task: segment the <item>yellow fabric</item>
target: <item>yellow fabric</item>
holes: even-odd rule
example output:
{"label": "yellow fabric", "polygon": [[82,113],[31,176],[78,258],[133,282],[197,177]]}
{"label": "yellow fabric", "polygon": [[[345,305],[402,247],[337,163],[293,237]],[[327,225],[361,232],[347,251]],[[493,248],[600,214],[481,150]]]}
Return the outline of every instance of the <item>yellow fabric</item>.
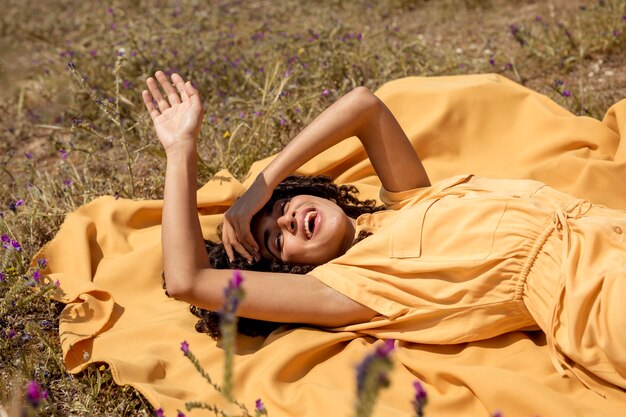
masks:
{"label": "yellow fabric", "polygon": [[[160,201],[131,201],[102,197],[70,214],[56,237],[38,255],[48,258],[49,277],[62,283],[56,298],[68,304],[61,315],[60,332],[65,364],[70,372],[77,373],[93,362],[107,362],[117,383],[134,385],[156,408],[163,407],[167,416],[174,416],[187,400],[220,401],[179,350],[184,339],[216,382],[222,380],[222,351],[211,339],[194,331],[195,320],[184,303],[166,297],[161,288]],[[626,209],[626,144],[620,141],[626,122],[626,100],[610,108],[603,121],[572,115],[547,98],[494,74],[470,76],[402,79],[388,83],[377,92],[394,113],[421,156],[433,183],[465,172],[493,178],[529,178],[542,181],[562,191],[612,208]],[[591,391],[577,378],[562,377],[555,369],[550,356],[551,349],[543,333],[515,331],[483,341],[448,345],[431,345],[399,341],[393,359],[395,364],[391,388],[383,392],[375,416],[411,416],[412,380],[421,379],[429,392],[428,416],[487,416],[498,409],[506,416],[626,416],[626,394],[615,386],[598,380]],[[240,338],[235,363],[235,395],[251,407],[255,399],[262,398],[272,416],[351,416],[355,389],[354,367],[371,349],[377,338],[352,331],[331,332],[303,327],[278,331],[265,340]],[[364,197],[377,197],[380,184],[356,139],[351,139],[320,155],[301,169],[302,174],[331,174],[340,183],[356,183]],[[213,238],[222,213],[268,161],[257,162],[242,185],[223,171],[198,191],[199,211],[205,237]],[[566,223],[576,213],[565,213],[559,217],[559,233],[576,231]],[[546,308],[538,301],[528,309],[543,317]],[[582,244],[574,236],[567,242],[572,251]],[[559,307],[559,323],[568,312]],[[539,255],[537,259],[549,266],[547,257]],[[563,328],[554,326],[556,339]],[[580,265],[566,265],[570,273]],[[190,415],[204,415],[199,410]]]}
{"label": "yellow fabric", "polygon": [[[396,193],[381,190],[381,200],[389,207],[386,211],[362,215],[356,220],[358,233],[364,230],[373,234],[349,249],[346,254],[315,269],[309,274],[382,315],[369,322],[347,326],[340,329],[373,336],[418,343],[451,344],[487,339],[508,332],[537,326],[547,334],[553,362],[559,371],[570,368],[589,385],[594,385],[579,368],[626,390],[626,320],[620,310],[626,287],[626,246],[623,235],[626,228],[626,212],[592,205],[589,201],[577,199],[536,181],[491,179],[469,175],[461,175],[439,182],[431,187]],[[577,367],[571,367],[565,357],[575,362]]]}

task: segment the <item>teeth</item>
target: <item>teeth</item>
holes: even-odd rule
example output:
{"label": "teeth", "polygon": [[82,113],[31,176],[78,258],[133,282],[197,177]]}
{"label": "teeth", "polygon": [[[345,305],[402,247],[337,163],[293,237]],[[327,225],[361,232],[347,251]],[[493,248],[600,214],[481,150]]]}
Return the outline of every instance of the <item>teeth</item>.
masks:
{"label": "teeth", "polygon": [[305,215],[304,222],[304,226],[305,232],[307,239],[311,239],[313,234],[310,229],[309,226],[310,221],[311,217],[315,215],[315,211],[310,211]]}

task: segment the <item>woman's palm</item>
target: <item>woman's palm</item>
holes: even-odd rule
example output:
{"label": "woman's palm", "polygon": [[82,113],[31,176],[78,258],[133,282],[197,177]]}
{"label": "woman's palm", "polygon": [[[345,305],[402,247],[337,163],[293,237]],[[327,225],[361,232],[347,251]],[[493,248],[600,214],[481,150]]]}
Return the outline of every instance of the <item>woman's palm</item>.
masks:
{"label": "woman's palm", "polygon": [[[203,109],[198,92],[189,82],[185,82],[178,74],[173,74],[171,80],[176,85],[175,89],[163,72],[159,71],[155,74],[159,84],[152,78],[147,79],[148,90],[142,92],[144,103],[153,121],[158,138],[166,151],[177,144],[191,141],[195,146],[195,140],[199,132],[203,116]],[[165,91],[165,97],[160,91],[159,86]]]}

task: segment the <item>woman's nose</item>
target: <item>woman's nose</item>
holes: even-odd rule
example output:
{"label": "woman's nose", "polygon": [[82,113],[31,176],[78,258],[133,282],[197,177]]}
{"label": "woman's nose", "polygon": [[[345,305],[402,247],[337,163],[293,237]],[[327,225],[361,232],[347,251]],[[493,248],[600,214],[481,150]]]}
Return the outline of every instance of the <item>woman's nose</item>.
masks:
{"label": "woman's nose", "polygon": [[291,213],[288,212],[278,218],[278,225],[282,228],[286,230],[291,233],[295,233],[297,230],[297,223],[295,217],[295,212]]}

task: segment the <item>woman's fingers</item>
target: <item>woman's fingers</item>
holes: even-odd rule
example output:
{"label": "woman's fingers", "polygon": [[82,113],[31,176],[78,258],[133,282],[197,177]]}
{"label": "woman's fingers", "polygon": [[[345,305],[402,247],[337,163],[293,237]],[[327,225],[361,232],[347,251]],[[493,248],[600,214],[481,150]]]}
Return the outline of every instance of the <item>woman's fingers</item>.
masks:
{"label": "woman's fingers", "polygon": [[149,91],[143,89],[142,93],[142,97],[145,105],[153,121],[161,114],[159,110],[155,107],[154,100],[152,96]]}
{"label": "woman's fingers", "polygon": [[146,82],[150,93],[154,99],[156,101],[160,111],[162,112],[170,107],[169,103],[165,100],[160,91],[155,78],[149,77]]}
{"label": "woman's fingers", "polygon": [[167,96],[169,101],[170,105],[181,103],[181,99],[177,91],[173,88],[172,84],[166,75],[161,71],[156,71],[155,75],[160,84]]}
{"label": "woman's fingers", "polygon": [[174,83],[181,97],[183,102],[189,101],[189,97],[185,88],[185,82],[181,76],[175,73],[173,74],[172,75],[172,80]]}
{"label": "woman's fingers", "polygon": [[234,254],[233,249],[251,263],[254,258],[238,240],[236,233],[231,224],[226,219],[223,224],[222,233],[222,241],[224,245],[225,249],[230,261],[234,261]]}

